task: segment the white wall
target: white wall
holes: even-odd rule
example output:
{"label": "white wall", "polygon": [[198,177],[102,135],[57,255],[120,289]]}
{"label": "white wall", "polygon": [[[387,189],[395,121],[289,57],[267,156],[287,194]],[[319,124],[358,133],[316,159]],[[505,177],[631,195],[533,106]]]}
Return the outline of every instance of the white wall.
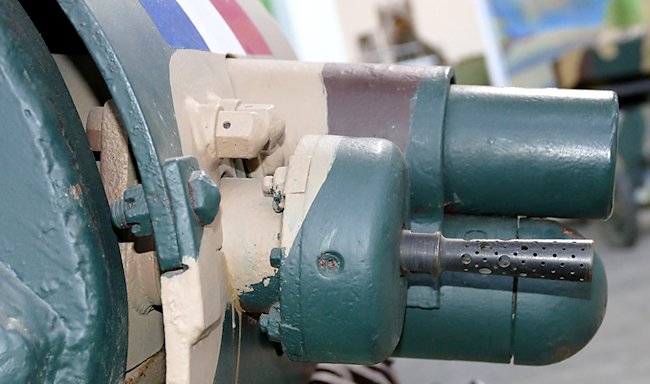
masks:
{"label": "white wall", "polygon": [[475,0],[411,0],[413,21],[421,38],[426,42],[440,49],[448,62],[455,63],[465,58],[483,54],[484,47],[479,24],[479,20]]}
{"label": "white wall", "polygon": [[347,50],[339,15],[336,0],[272,0],[272,5],[275,16],[284,32],[294,48],[299,59],[303,61],[333,61],[340,62],[351,61]]}
{"label": "white wall", "polygon": [[[405,0],[273,0],[273,7],[277,18],[301,60],[314,61],[360,61],[360,54],[357,44],[359,36],[366,33],[373,34],[381,28],[377,7],[383,4],[399,3]],[[413,21],[420,37],[426,42],[439,49],[450,63],[454,63],[465,58],[482,54],[484,50],[480,32],[475,0],[410,0],[413,12]]]}

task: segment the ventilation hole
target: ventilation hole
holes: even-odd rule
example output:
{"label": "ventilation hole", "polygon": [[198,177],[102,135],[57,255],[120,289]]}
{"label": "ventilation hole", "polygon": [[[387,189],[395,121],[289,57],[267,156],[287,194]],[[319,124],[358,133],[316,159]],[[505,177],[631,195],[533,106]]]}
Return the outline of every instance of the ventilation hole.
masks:
{"label": "ventilation hole", "polygon": [[474,265],[475,268],[479,268],[479,265],[477,264]]}
{"label": "ventilation hole", "polygon": [[525,251],[528,250],[528,246],[524,245],[522,245],[521,248],[521,250]]}
{"label": "ventilation hole", "polygon": [[551,269],[550,273],[551,271],[551,274],[555,274],[556,273],[555,269]]}
{"label": "ventilation hole", "polygon": [[479,268],[479,273],[487,275],[487,274],[491,274],[493,272],[488,268],[481,268],[480,270]]}
{"label": "ventilation hole", "polygon": [[537,271],[536,268],[534,268],[530,271],[534,273]]}
{"label": "ventilation hole", "polygon": [[503,255],[499,257],[498,261],[498,265],[503,268],[510,266],[511,261],[509,257],[505,255]]}
{"label": "ventilation hole", "polygon": [[566,279],[562,276],[559,277],[560,280],[563,280]]}
{"label": "ventilation hole", "polygon": [[465,244],[464,247],[467,248],[470,246],[467,244]]}
{"label": "ventilation hole", "polygon": [[479,251],[475,251],[475,254],[478,255],[479,253]]}
{"label": "ventilation hole", "polygon": [[533,255],[535,258],[538,254],[537,253],[533,253]]}
{"label": "ventilation hole", "polygon": [[565,251],[567,249],[564,247],[562,247],[562,250]]}
{"label": "ventilation hole", "polygon": [[565,266],[565,263],[560,263],[560,266],[563,267]]}
{"label": "ventilation hole", "polygon": [[556,255],[555,253],[551,256],[556,257],[557,257],[557,253]]}
{"label": "ventilation hole", "polygon": [[487,261],[487,258],[483,258],[483,262],[486,263],[487,263],[488,259]]}
{"label": "ventilation hole", "polygon": [[584,264],[580,264],[580,268],[584,268]]}
{"label": "ventilation hole", "polygon": [[546,250],[546,247],[544,246],[542,246],[542,250]]}
{"label": "ventilation hole", "polygon": [[542,261],[541,264],[541,266],[545,266],[545,262]]}
{"label": "ventilation hole", "polygon": [[575,254],[572,254],[571,257],[572,258],[574,259],[576,257]]}
{"label": "ventilation hole", "polygon": [[500,254],[499,253],[498,251],[493,253],[496,255]]}
{"label": "ventilation hole", "polygon": [[512,270],[513,271],[517,271],[518,268],[517,267],[513,267]]}
{"label": "ventilation hole", "polygon": [[516,252],[514,252],[513,255],[516,256],[519,254]]}
{"label": "ventilation hole", "polygon": [[586,280],[584,278],[580,278],[579,280],[580,282],[584,282]]}
{"label": "ventilation hole", "polygon": [[526,262],[526,260],[521,260],[521,264],[525,264]]}
{"label": "ventilation hole", "polygon": [[581,248],[581,251],[585,251],[585,248]]}
{"label": "ventilation hole", "polygon": [[463,270],[466,272],[468,272],[468,269],[466,268]]}
{"label": "ventilation hole", "polygon": [[540,275],[539,277],[543,279],[545,279],[545,275]]}
{"label": "ventilation hole", "polygon": [[570,275],[575,275],[575,271],[570,271]]}
{"label": "ventilation hole", "polygon": [[468,254],[466,253],[461,256],[461,262],[466,265],[470,264],[471,262],[471,256]]}

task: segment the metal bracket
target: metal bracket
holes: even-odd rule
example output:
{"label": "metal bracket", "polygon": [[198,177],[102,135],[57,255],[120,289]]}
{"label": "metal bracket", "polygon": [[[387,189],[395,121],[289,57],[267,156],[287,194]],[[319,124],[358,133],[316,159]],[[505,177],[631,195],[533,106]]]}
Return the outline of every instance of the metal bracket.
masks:
{"label": "metal bracket", "polygon": [[203,226],[211,223],[216,215],[220,201],[220,194],[217,186],[204,171],[200,170],[197,159],[192,156],[167,159],[163,165],[163,174],[168,188],[174,223],[177,235],[179,258],[159,258],[161,270],[165,271],[182,268],[182,258],[187,257],[198,258],[200,244],[203,232]]}

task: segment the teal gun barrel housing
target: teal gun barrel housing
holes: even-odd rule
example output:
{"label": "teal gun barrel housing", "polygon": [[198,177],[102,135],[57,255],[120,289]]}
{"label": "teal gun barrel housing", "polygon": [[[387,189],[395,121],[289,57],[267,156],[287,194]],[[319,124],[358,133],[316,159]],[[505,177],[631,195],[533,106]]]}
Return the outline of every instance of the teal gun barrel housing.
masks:
{"label": "teal gun barrel housing", "polygon": [[482,215],[603,218],[608,216],[611,210],[616,152],[618,109],[616,94],[609,92],[545,89],[541,90],[451,85],[444,120],[444,148],[443,153],[445,206],[447,211]]}
{"label": "teal gun barrel housing", "polygon": [[[393,149],[371,154],[368,148],[382,145],[348,139],[341,145],[327,177],[308,212],[293,247],[279,263],[279,304],[263,315],[264,331],[281,344],[291,360],[374,363],[393,355],[408,357],[486,361],[534,365],[548,364],[568,358],[584,346],[596,332],[604,316],[606,300],[606,279],[600,258],[590,253],[588,279],[562,280],[574,274],[568,268],[585,268],[584,262],[561,262],[560,256],[572,261],[576,255],[557,255],[543,246],[542,239],[579,239],[577,234],[551,221],[528,219],[522,217],[607,217],[611,210],[616,152],[617,97],[613,92],[575,91],[551,89],[537,90],[461,86],[453,85],[450,71],[437,71],[432,78],[422,80],[411,104],[412,114],[405,154],[406,170],[391,164],[401,162]],[[473,254],[467,272],[487,271],[485,276],[456,272],[407,273],[394,264],[399,257],[397,231],[409,227],[413,232],[430,233],[437,232],[460,239],[538,239],[541,254],[530,252],[523,261],[509,249],[510,258],[529,265],[519,274],[516,267],[507,272],[493,263],[495,270],[481,267],[490,260]],[[328,276],[318,270],[316,257],[335,254],[345,267]],[[557,277],[558,281],[535,280],[546,275]],[[398,215],[405,200],[407,209],[403,216]],[[551,268],[540,259],[557,261]]]}

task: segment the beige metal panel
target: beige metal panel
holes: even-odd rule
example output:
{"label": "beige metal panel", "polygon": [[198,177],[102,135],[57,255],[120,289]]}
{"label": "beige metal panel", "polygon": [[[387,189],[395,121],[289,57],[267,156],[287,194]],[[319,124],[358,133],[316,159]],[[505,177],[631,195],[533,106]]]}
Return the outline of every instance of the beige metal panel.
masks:
{"label": "beige metal panel", "polygon": [[274,211],[272,205],[272,199],[263,194],[262,179],[224,178],[220,185],[220,189],[222,198],[221,203],[220,217],[223,228],[223,249],[227,262],[229,275],[236,295],[253,290],[252,285],[262,282],[268,282],[268,277],[275,275],[275,269],[270,265],[269,258],[271,249],[280,246],[280,237],[282,214]]}
{"label": "beige metal panel", "polygon": [[[220,250],[222,246],[222,233],[219,215],[213,223],[204,227],[198,259],[186,258],[182,262],[187,266],[187,270],[164,273],[161,279],[161,288],[165,330],[165,345],[167,357],[166,377],[167,383],[212,383],[219,357],[224,314],[231,295],[229,287],[224,256]],[[233,95],[225,64],[225,55],[193,50],[176,50],[170,62],[170,77],[173,101],[183,154],[195,156],[198,160],[200,168],[218,183],[221,175],[220,160],[214,156],[215,126],[220,103],[225,99],[232,99]]]}
{"label": "beige metal panel", "polygon": [[245,102],[254,103],[273,104],[279,117],[285,122],[285,138],[282,145],[285,155],[292,154],[300,138],[306,134],[327,134],[327,108],[326,91],[322,79],[323,64],[315,63],[304,63],[288,61],[237,59],[227,60],[231,82],[235,96]]}
{"label": "beige metal panel", "polygon": [[161,278],[161,288],[165,330],[165,345],[167,358],[166,379],[167,384],[176,384],[213,383],[219,357],[222,329],[226,303],[228,299],[225,284],[227,280],[224,265],[223,253],[219,251],[220,239],[218,245],[215,236],[203,236],[201,244],[201,254],[197,260],[187,257],[182,260],[187,269],[164,273]]}

